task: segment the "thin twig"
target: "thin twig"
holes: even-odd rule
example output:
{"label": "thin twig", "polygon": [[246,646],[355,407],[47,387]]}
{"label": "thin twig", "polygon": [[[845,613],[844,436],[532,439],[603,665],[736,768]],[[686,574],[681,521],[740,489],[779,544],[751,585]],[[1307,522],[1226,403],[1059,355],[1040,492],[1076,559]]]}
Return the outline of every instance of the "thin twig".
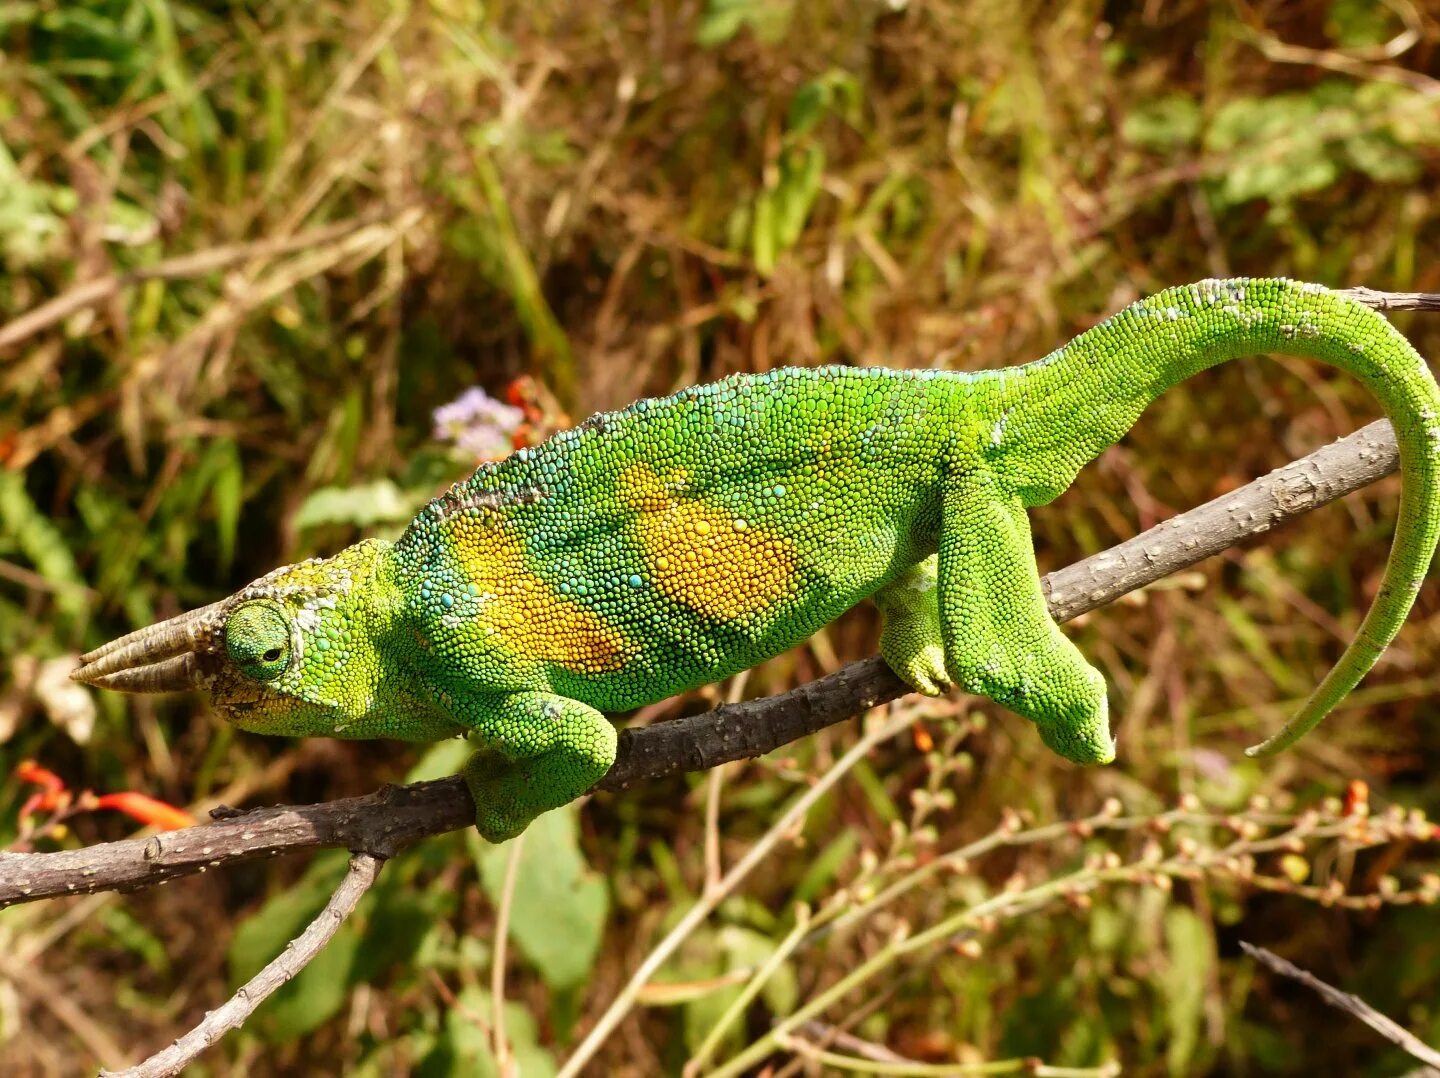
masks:
{"label": "thin twig", "polygon": [[151,280],[180,280],[206,275],[258,257],[271,257],[328,245],[377,222],[381,215],[377,210],[291,236],[218,246],[164,260],[153,265],[88,281],[64,292],[0,326],[0,350],[16,344],[86,308],[93,306],[117,294],[125,287]]}
{"label": "thin twig", "polygon": [[501,1078],[509,1078],[514,1073],[515,1063],[506,1033],[504,1012],[508,933],[519,866],[524,853],[524,833],[511,841],[495,922],[491,977],[492,1013],[491,1027],[492,1049]]}
{"label": "thin twig", "polygon": [[1274,972],[1297,981],[1316,993],[1328,1004],[1357,1018],[1410,1056],[1429,1067],[1440,1071],[1440,1052],[1429,1046],[1357,996],[1340,990],[1264,948],[1242,940],[1239,946],[1251,957]]}
{"label": "thin twig", "polygon": [[[471,825],[474,809],[462,780],[452,777],[310,806],[281,806],[241,812],[225,809],[213,823],[154,836],[56,852],[0,855],[0,907],[68,894],[138,889],[220,865],[270,857],[289,851],[338,847],[387,857],[423,838]],[[1046,577],[1045,588],[1052,615],[1063,622],[1394,472],[1399,458],[1389,422],[1380,421],[1220,498],[1167,521],[1133,539]],[[707,770],[724,762],[758,756],[910,691],[878,657],[849,664],[816,681],[775,696],[720,706],[711,711],[621,732],[618,761],[596,788],[613,791],[640,781],[685,771]]]}
{"label": "thin twig", "polygon": [[348,872],[326,906],[310,925],[277,956],[220,1007],[208,1013],[200,1023],[170,1046],[136,1066],[122,1071],[102,1071],[102,1078],[166,1078],[179,1072],[228,1031],[239,1028],[262,1002],[301,971],[329,942],[375,881],[384,862],[383,858],[358,852],[351,857]]}
{"label": "thin twig", "polygon": [[748,874],[764,860],[793,826],[804,819],[810,809],[835,783],[876,746],[908,728],[918,715],[908,709],[883,724],[878,724],[858,741],[779,818],[766,831],[715,887],[702,894],[681,920],[650,952],[559,1072],[558,1078],[574,1078],[584,1072],[586,1065],[632,1008],[641,991],[649,980],[690,935]]}
{"label": "thin twig", "polygon": [[49,977],[37,963],[16,961],[9,954],[0,957],[0,976],[14,984],[21,992],[27,1003],[42,1006],[71,1031],[89,1053],[97,1060],[121,1061],[129,1058],[129,1053],[119,1045],[108,1029],[90,1017],[81,1007],[70,988]]}

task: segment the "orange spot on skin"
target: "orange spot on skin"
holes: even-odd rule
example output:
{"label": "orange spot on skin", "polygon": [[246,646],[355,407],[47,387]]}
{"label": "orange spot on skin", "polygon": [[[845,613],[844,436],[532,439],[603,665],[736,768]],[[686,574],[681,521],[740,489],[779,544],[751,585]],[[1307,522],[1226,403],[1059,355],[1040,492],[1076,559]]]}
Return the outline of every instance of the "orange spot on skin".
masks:
{"label": "orange spot on skin", "polygon": [[793,593],[798,559],[791,541],[768,534],[727,512],[681,493],[686,476],[682,468],[663,476],[642,462],[627,469],[620,477],[618,490],[622,503],[635,512],[634,532],[644,557],[648,576],[664,596],[707,616],[742,621],[773,609],[777,603]]}

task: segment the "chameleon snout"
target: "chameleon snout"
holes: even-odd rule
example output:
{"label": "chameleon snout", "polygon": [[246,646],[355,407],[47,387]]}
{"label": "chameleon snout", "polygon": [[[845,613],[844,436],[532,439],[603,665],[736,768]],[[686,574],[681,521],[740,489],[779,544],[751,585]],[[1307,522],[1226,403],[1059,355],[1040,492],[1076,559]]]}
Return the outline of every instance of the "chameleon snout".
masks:
{"label": "chameleon snout", "polygon": [[207,673],[205,661],[215,629],[223,620],[229,600],[194,610],[123,636],[81,656],[81,666],[71,673],[72,680],[97,687],[133,693],[155,693],[200,688]]}

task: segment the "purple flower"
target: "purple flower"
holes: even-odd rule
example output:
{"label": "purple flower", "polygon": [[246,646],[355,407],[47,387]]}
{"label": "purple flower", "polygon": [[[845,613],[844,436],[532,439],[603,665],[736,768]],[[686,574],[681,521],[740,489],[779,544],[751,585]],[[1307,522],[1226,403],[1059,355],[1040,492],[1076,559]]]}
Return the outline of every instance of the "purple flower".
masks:
{"label": "purple flower", "polygon": [[524,413],[519,409],[492,398],[480,387],[472,387],[450,402],[435,409],[432,415],[435,439],[452,443],[463,452],[480,460],[498,459],[509,455],[513,447],[513,437],[524,418]]}

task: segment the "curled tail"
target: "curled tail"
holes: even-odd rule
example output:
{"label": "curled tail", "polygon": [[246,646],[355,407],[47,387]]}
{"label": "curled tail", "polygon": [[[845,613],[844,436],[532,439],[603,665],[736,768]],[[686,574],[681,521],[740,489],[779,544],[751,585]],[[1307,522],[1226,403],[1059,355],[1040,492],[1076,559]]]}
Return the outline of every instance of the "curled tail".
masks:
{"label": "curled tail", "polygon": [[1164,391],[1198,371],[1241,356],[1267,352],[1307,356],[1354,374],[1378,397],[1395,430],[1400,452],[1402,488],[1397,528],[1379,591],[1352,642],[1297,714],[1276,735],[1247,751],[1250,756],[1269,755],[1289,746],[1318,724],[1369,671],[1406,619],[1440,539],[1440,390],[1425,361],[1383,316],[1344,293],[1284,279],[1206,280],[1167,290],[1129,306],[1044,359],[1011,371],[998,401],[1006,426],[1006,444],[1016,452],[1002,464],[1028,505],[1043,504],[1067,487],[1080,467],[1123,436],[1144,408]]}

